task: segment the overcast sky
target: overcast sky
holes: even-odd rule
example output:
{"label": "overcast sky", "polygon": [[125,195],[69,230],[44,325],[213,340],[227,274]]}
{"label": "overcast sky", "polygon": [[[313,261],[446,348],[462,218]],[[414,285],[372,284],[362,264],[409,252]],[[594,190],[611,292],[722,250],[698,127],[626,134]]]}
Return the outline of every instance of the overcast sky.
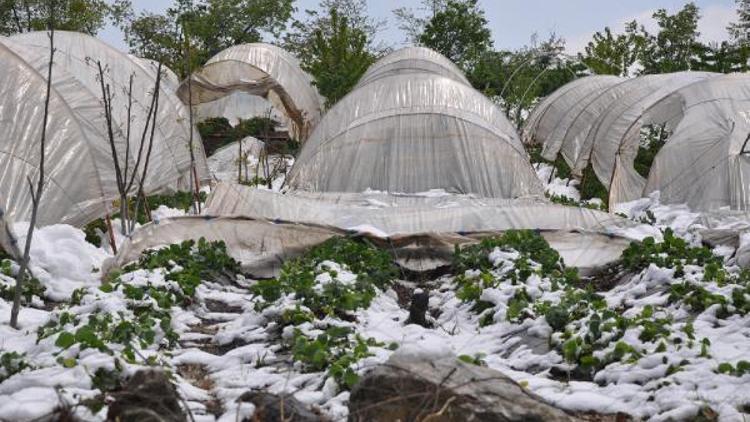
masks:
{"label": "overcast sky", "polygon": [[[685,5],[686,0],[479,0],[485,10],[497,49],[514,49],[527,44],[532,34],[537,33],[543,38],[552,31],[566,39],[570,52],[576,52],[582,49],[590,39],[593,33],[607,25],[620,31],[625,23],[635,18],[649,27],[654,27],[650,17],[656,9],[665,8],[673,12]],[[726,26],[736,19],[734,0],[695,0],[700,9],[702,17],[699,28],[705,41],[720,41],[726,39]],[[388,26],[379,36],[381,40],[396,46],[403,44],[404,34],[399,31],[392,10],[402,6],[416,7],[420,4],[419,0],[368,0],[369,14],[374,17],[388,20]],[[173,0],[131,0],[136,9],[160,12],[171,4]],[[99,35],[108,42],[122,49],[126,48],[120,32],[113,28],[108,28]],[[319,0],[296,0],[299,15],[305,9],[316,8]]]}

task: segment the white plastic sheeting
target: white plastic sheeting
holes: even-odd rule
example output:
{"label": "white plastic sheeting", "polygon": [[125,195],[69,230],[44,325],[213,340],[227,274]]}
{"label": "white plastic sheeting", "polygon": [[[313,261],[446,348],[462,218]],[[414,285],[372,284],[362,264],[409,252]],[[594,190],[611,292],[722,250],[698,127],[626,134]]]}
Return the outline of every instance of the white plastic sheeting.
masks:
{"label": "white plastic sheeting", "polygon": [[471,85],[464,74],[455,64],[445,57],[431,49],[423,47],[412,46],[403,48],[385,56],[372,65],[360,79],[355,89],[381,78],[398,74],[415,73],[430,73],[446,77],[468,85]]}
{"label": "white plastic sheeting", "polygon": [[691,85],[675,92],[655,105],[646,113],[649,121],[664,123],[675,129],[655,158],[645,189],[646,193],[660,191],[662,201],[666,203],[686,203],[694,209],[709,210],[727,206],[737,210],[750,210],[750,122],[750,74],[730,74]]}
{"label": "white plastic sheeting", "polygon": [[192,94],[188,88],[188,80],[182,82],[177,94],[187,103],[192,97],[192,104],[196,105],[214,101],[238,91],[266,98],[277,110],[283,111],[286,125],[289,129],[292,136],[304,142],[322,117],[323,101],[314,86],[312,78],[303,71],[297,59],[279,47],[262,43],[250,43],[231,47],[219,53],[210,59],[203,68],[191,76]]}
{"label": "white plastic sheeting", "polygon": [[621,197],[619,188],[610,189],[610,203],[625,202],[639,198],[645,184],[645,179],[638,174],[634,166],[640,143],[641,130],[644,125],[644,112],[670,94],[682,88],[719,75],[714,73],[700,72],[678,72],[651,79],[643,78],[642,83],[624,95],[599,118],[594,127],[588,134],[584,144],[584,150],[589,152],[579,157],[574,167],[574,174],[581,174],[590,162],[597,177],[608,189],[610,184],[630,187],[631,191],[639,193],[635,197],[629,196]]}
{"label": "white plastic sheeting", "polygon": [[[227,247],[227,252],[242,264],[243,271],[258,279],[278,276],[283,262],[304,252],[332,237],[353,235],[365,237],[369,241],[393,253],[397,263],[413,271],[429,271],[441,266],[451,265],[454,246],[475,243],[484,237],[498,234],[501,232],[461,233],[423,233],[385,238],[369,233],[354,233],[323,225],[307,224],[247,217],[206,217],[189,216],[170,218],[149,224],[139,229],[123,244],[114,261],[106,265],[122,266],[137,259],[143,251],[190,239],[196,240],[202,238],[211,241],[223,240]],[[617,260],[629,243],[626,239],[610,237],[599,233],[582,232],[540,231],[551,247],[558,251],[567,265],[578,267],[583,273]]]}
{"label": "white plastic sheeting", "polygon": [[398,193],[415,193],[441,188],[454,193],[472,193],[487,197],[512,198],[543,194],[543,190],[517,134],[500,109],[482,94],[462,82],[435,74],[407,72],[375,79],[350,93],[328,112],[302,150],[287,179],[287,186],[295,190],[326,192],[360,192],[370,189]]}
{"label": "white plastic sheeting", "polygon": [[312,224],[327,224],[341,229],[367,232],[385,237],[396,235],[408,235],[420,233],[458,233],[508,230],[512,229],[575,230],[606,232],[619,225],[627,224],[627,220],[602,212],[584,208],[564,206],[537,199],[517,200],[450,195],[397,195],[377,192],[348,194],[324,193],[310,193],[280,194],[231,183],[219,183],[208,199],[205,211],[206,215],[239,216],[284,220]]}
{"label": "white plastic sheeting", "polygon": [[577,79],[563,86],[542,100],[532,111],[524,124],[523,135],[523,142],[529,144],[544,144],[554,129],[559,125],[562,118],[570,111],[573,106],[585,101],[589,97],[625,80],[623,78],[605,75],[596,75]]}
{"label": "white plastic sheeting", "polygon": [[610,214],[583,208],[563,206],[540,200],[510,200],[450,195],[397,195],[375,192],[359,194],[308,193],[282,194],[230,183],[221,183],[211,192],[204,212],[211,216],[227,216],[299,223],[316,227],[324,225],[348,232],[363,233],[376,238],[387,239],[421,235],[458,236],[475,233],[496,233],[513,229],[533,229],[548,233],[544,236],[565,256],[568,263],[587,267],[597,266],[618,258],[628,242],[617,236],[609,236],[621,228],[631,227],[633,223]]}
{"label": "white plastic sheeting", "polygon": [[[97,66],[98,61],[105,67],[106,83],[110,85],[113,93],[112,108],[116,141],[119,147],[120,155],[124,158],[125,135],[128,118],[128,88],[131,75],[133,75],[133,103],[131,117],[132,132],[130,139],[131,151],[138,151],[141,133],[145,124],[156,78],[157,68],[140,59],[136,60],[101,41],[85,34],[60,31],[55,33],[55,43],[56,47],[55,66],[63,69],[72,75],[85,90],[81,94],[91,96],[101,103],[101,90]],[[189,125],[189,112],[166,83],[160,91],[156,131],[149,167],[149,177],[143,182],[146,194],[166,190],[187,190],[192,179],[189,141],[192,129],[194,154],[196,158],[196,169],[199,180],[208,180],[208,174],[206,160],[199,134]],[[16,53],[34,63],[38,63],[38,56],[48,49],[49,40],[46,32],[33,32],[14,36],[9,39],[19,47]],[[107,144],[106,137],[97,141]],[[46,66],[47,59],[43,59],[42,66]],[[103,108],[99,105],[98,109],[102,114]],[[100,127],[101,133],[106,133],[104,128]]]}
{"label": "white plastic sheeting", "polygon": [[240,153],[245,157],[248,164],[254,162],[256,167],[258,160],[265,148],[265,143],[253,137],[247,137],[243,139],[224,146],[216,150],[208,159],[208,164],[214,180],[237,180],[240,169],[244,175],[247,166],[241,166],[241,157]]}
{"label": "white plastic sheeting", "polygon": [[[116,148],[123,159],[126,142],[124,134],[126,88],[130,75],[134,75],[134,99],[132,117],[134,131],[141,129],[155,79],[156,68],[145,61],[139,62],[87,35],[59,31],[55,35],[56,52],[54,61],[45,153],[46,183],[37,221],[39,225],[62,223],[80,226],[107,213],[117,194],[116,180],[101,100],[101,90],[95,63],[99,59],[107,69],[105,83],[110,84],[114,96],[113,107]],[[46,32],[38,32],[0,39],[0,130],[4,134],[0,141],[0,207],[6,211],[2,218],[8,223],[30,220],[32,204],[26,176],[34,180],[38,177],[39,152],[49,58],[49,40]],[[190,131],[186,108],[165,85],[160,93],[160,108],[148,175],[144,183],[145,193],[186,188],[192,178],[191,174],[188,141]],[[206,162],[199,136],[194,132],[198,176],[205,180],[208,174]],[[137,151],[139,135],[131,135],[131,151]],[[4,231],[0,236],[0,244],[8,247],[8,239]],[[131,159],[128,165],[132,170],[135,160]]]}
{"label": "white plastic sheeting", "polygon": [[[748,148],[745,142],[750,131],[742,132],[747,124],[746,104],[750,101],[749,77],[745,75],[724,75],[702,72],[680,72],[671,74],[651,75],[621,81],[585,79],[568,84],[540,104],[530,117],[524,135],[528,142],[543,142],[543,157],[553,161],[559,153],[571,167],[574,175],[580,177],[587,166],[591,164],[597,177],[609,190],[609,204],[631,201],[655,190],[662,190],[662,196],[667,203],[684,202],[696,209],[706,210],[729,206],[735,209],[748,209]],[[641,128],[653,124],[662,124],[674,133],[657,156],[648,181],[636,172],[634,164],[640,145]],[[544,122],[556,121],[552,131],[542,130]]]}
{"label": "white plastic sheeting", "polygon": [[[6,212],[1,216],[4,224],[14,221],[28,221],[31,215],[32,203],[27,176],[33,181],[38,178],[40,143],[46,93],[46,79],[31,66],[5,46],[0,44],[0,129],[3,135],[0,139],[0,208]],[[38,220],[41,225],[62,222],[80,224],[106,210],[103,199],[106,195],[98,170],[101,157],[91,145],[92,137],[96,135],[88,126],[84,125],[64,97],[75,94],[76,85],[62,84],[53,88],[50,97],[50,109],[54,110],[48,118],[46,149],[46,185],[42,200],[46,205],[39,208]],[[7,252],[17,249],[9,244],[7,233],[4,229],[0,234],[0,243]],[[80,107],[86,107],[85,98],[80,98]],[[96,102],[87,104],[90,108],[96,106]]]}
{"label": "white plastic sheeting", "polygon": [[210,118],[225,117],[232,126],[239,124],[241,120],[256,117],[269,117],[277,122],[284,124],[288,123],[283,113],[279,111],[267,100],[261,97],[255,96],[242,92],[234,92],[234,93],[211,102],[203,103],[194,107],[195,115],[195,121],[199,122]]}

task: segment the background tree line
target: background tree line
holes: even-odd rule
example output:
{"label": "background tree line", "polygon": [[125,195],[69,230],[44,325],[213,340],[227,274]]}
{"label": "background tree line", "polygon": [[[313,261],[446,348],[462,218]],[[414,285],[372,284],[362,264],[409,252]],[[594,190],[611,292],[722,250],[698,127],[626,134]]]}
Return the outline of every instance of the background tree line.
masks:
{"label": "background tree line", "polygon": [[[435,49],[453,61],[465,71],[472,84],[502,106],[510,118],[519,125],[535,102],[571,80],[586,74],[608,74],[628,76],[689,70],[722,72],[747,71],[750,57],[750,0],[737,0],[737,21],[728,27],[728,40],[720,43],[702,43],[698,29],[700,10],[693,2],[672,14],[663,8],[652,14],[657,28],[650,32],[639,22],[631,21],[620,34],[607,27],[595,34],[582,52],[574,56],[565,54],[565,40],[553,34],[543,39],[533,35],[528,45],[515,50],[495,49],[491,29],[478,0],[423,0],[417,9],[400,8],[393,11],[399,28],[406,34],[406,41]],[[57,29],[77,31],[95,35],[110,22],[122,30],[131,53],[162,62],[184,77],[222,50],[236,44],[263,41],[279,44],[297,56],[331,106],[350,91],[369,66],[393,47],[377,41],[377,35],[386,28],[387,22],[368,17],[366,0],[321,0],[317,9],[304,11],[299,17],[294,0],[177,0],[162,14],[134,10],[129,0],[60,0],[56,2]],[[7,35],[45,28],[44,0],[0,0],[0,34]]]}

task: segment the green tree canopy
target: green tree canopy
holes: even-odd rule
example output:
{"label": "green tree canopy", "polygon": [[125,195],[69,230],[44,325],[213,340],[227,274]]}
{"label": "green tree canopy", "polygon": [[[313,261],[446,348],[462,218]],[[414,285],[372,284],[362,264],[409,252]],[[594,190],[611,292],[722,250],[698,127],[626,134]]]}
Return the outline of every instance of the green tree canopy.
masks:
{"label": "green tree canopy", "polygon": [[491,32],[483,10],[477,4],[478,0],[448,0],[443,8],[435,13],[432,18],[428,21],[418,39],[419,43],[439,52],[467,71],[472,69],[484,54],[492,49],[493,45]]}
{"label": "green tree canopy", "polygon": [[693,62],[704,46],[699,42],[698,22],[700,18],[699,8],[692,2],[687,4],[678,12],[670,15],[666,9],[660,9],[652,15],[657,23],[659,30],[658,34],[651,35],[644,32],[643,36],[647,38],[648,44],[641,52],[641,60],[644,74],[666,73],[693,69]]}
{"label": "green tree canopy", "polygon": [[[185,76],[189,72],[203,64],[212,56],[226,48],[239,44],[262,41],[264,33],[276,38],[285,30],[294,10],[294,0],[175,0],[174,4],[163,14],[143,12],[137,15],[131,13],[121,20],[121,26],[132,54],[159,61]],[[191,62],[188,70],[184,64],[186,42],[183,34],[183,30],[187,32],[189,42]]]}
{"label": "green tree canopy", "polygon": [[737,5],[738,22],[732,23],[727,28],[731,38],[736,43],[742,45],[750,44],[750,0],[735,0]]}
{"label": "green tree canopy", "polygon": [[585,48],[584,52],[579,54],[579,60],[592,71],[597,74],[605,74],[623,76],[627,76],[630,68],[636,63],[647,43],[643,28],[639,26],[635,20],[626,24],[625,34],[614,34],[609,27],[605,27],[604,31],[595,33],[592,39]]}
{"label": "green tree canopy", "polygon": [[331,37],[335,33],[330,10],[336,10],[338,18],[345,18],[348,26],[366,35],[366,49],[375,56],[379,56],[388,51],[388,47],[374,41],[377,34],[385,28],[386,21],[373,19],[367,15],[367,0],[321,0],[318,9],[306,9],[302,19],[294,19],[291,25],[291,30],[284,35],[283,42],[283,47],[300,59],[303,63],[308,64],[314,60],[312,47],[316,39],[316,33],[321,32],[324,37]]}
{"label": "green tree canopy", "polygon": [[0,34],[5,36],[26,32],[46,30],[48,21],[49,12],[48,8],[51,4],[54,8],[55,24],[56,29],[80,32],[95,35],[103,28],[108,19],[117,19],[129,10],[130,2],[126,0],[107,1],[101,0],[57,0],[53,2],[46,0],[0,0]]}
{"label": "green tree canopy", "polygon": [[564,55],[564,41],[553,34],[546,41],[539,43],[533,39],[531,44],[516,51],[491,51],[483,54],[468,76],[473,86],[501,105],[508,116],[518,127],[522,126],[525,115],[534,105],[538,98],[548,95],[563,85],[578,77],[584,68],[580,64]]}
{"label": "green tree canopy", "polygon": [[367,34],[363,29],[355,27],[350,24],[349,17],[340,15],[336,8],[329,10],[326,20],[330,25],[315,30],[309,50],[302,65],[312,74],[319,92],[326,98],[326,104],[329,108],[348,93],[356,84],[362,75],[372,63],[376,60],[376,56],[369,50],[370,40]]}

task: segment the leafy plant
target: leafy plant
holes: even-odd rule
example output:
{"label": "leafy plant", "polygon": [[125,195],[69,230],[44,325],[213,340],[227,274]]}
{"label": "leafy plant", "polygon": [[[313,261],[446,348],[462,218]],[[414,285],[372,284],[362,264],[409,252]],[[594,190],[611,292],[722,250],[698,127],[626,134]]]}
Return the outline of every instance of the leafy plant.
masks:
{"label": "leafy plant", "polygon": [[353,335],[351,329],[345,327],[331,326],[313,339],[308,337],[300,329],[295,329],[292,341],[292,351],[294,360],[302,363],[306,371],[318,371],[327,370],[329,375],[335,379],[340,386],[349,389],[358,381],[359,377],[353,367],[354,364],[364,358],[372,355],[369,351],[369,346],[383,346],[372,339],[363,340],[359,335]]}
{"label": "leafy plant", "polygon": [[30,367],[30,365],[24,360],[24,355],[16,352],[4,352],[0,354],[0,383],[14,375]]}
{"label": "leafy plant", "polygon": [[[332,238],[313,248],[301,257],[285,262],[278,279],[260,281],[251,288],[252,292],[262,297],[264,302],[259,302],[259,306],[263,307],[277,300],[286,294],[292,294],[316,315],[337,315],[341,316],[350,311],[369,306],[378,289],[385,289],[398,275],[398,271],[392,261],[391,255],[363,241],[344,238]],[[356,275],[356,279],[349,283],[338,282],[338,273],[320,265],[327,261],[335,261]],[[322,286],[315,279],[323,273],[328,273],[333,281]]]}
{"label": "leafy plant", "polygon": [[137,263],[131,264],[124,268],[124,272],[131,272],[140,269],[152,269],[163,268],[167,270],[165,278],[176,282],[187,296],[192,296],[196,288],[203,279],[210,279],[222,276],[234,277],[241,272],[239,263],[228,255],[224,241],[207,242],[204,238],[200,238],[197,243],[193,240],[188,240],[178,244],[173,244],[168,247],[156,250],[147,250],[142,254]]}
{"label": "leafy plant", "polygon": [[[26,275],[23,282],[21,296],[23,304],[31,304],[33,297],[43,298],[46,288],[38,279],[30,277]],[[15,294],[15,284],[13,285],[6,284],[2,281],[0,281],[0,298],[1,298],[7,301],[12,301]],[[8,277],[16,277],[12,270],[12,261],[9,259],[4,259],[0,264],[0,273]]]}

